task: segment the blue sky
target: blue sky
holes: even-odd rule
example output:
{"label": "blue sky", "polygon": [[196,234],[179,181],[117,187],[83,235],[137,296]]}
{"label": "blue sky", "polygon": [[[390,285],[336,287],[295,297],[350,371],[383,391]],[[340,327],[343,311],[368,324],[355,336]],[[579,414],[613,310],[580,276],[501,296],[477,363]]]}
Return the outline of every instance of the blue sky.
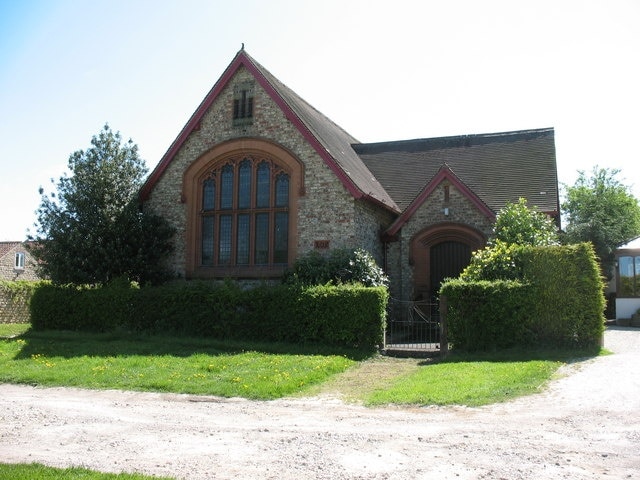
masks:
{"label": "blue sky", "polygon": [[39,202],[38,187],[50,188],[49,178],[57,179],[64,173],[70,153],[87,147],[105,123],[136,143],[150,170],[155,166],[197,106],[243,44],[250,55],[300,95],[358,139],[367,142],[555,127],[559,182],[573,184],[578,170],[590,171],[596,165],[622,170],[620,177],[640,199],[640,170],[637,146],[640,110],[640,2],[633,0],[539,0],[535,2],[484,0],[413,1],[341,0],[205,1],[121,0],[0,0],[0,240],[21,240],[32,227]]}

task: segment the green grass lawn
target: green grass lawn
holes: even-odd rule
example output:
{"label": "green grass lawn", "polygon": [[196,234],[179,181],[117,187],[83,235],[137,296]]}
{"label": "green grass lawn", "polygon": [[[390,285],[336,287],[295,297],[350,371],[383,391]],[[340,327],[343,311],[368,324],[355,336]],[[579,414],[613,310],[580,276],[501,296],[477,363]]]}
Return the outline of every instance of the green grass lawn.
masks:
{"label": "green grass lawn", "polygon": [[[253,399],[273,399],[293,394],[345,370],[355,364],[356,360],[344,353],[326,352],[290,345],[277,345],[237,344],[189,338],[143,337],[124,334],[93,334],[70,332],[28,332],[22,336],[0,339],[0,382],[29,384],[49,386],[58,385],[102,389],[113,389],[185,393],[231,397],[238,396]],[[358,352],[347,352],[351,354],[357,358]]]}
{"label": "green grass lawn", "polygon": [[114,474],[102,473],[75,467],[62,469],[49,467],[39,464],[4,464],[0,463],[0,480],[106,480],[170,480],[170,477],[155,477],[137,474]]}
{"label": "green grass lawn", "polygon": [[30,328],[30,324],[26,323],[18,323],[4,324],[0,323],[0,338],[13,336],[22,334],[26,332]]}
{"label": "green grass lawn", "polygon": [[34,332],[22,326],[17,331],[5,326],[0,335],[0,382],[53,386],[73,386],[85,388],[169,392],[268,400],[295,395],[316,394],[326,388],[333,389],[347,400],[372,405],[398,404],[479,406],[507,400],[540,391],[553,376],[561,365],[577,358],[597,356],[600,351],[512,351],[471,355],[453,353],[444,361],[392,360],[353,351],[338,351],[299,345],[235,343],[193,338],[137,336],[129,334],[92,334],[72,332]]}
{"label": "green grass lawn", "polygon": [[599,355],[600,351],[594,349],[577,351],[549,350],[512,350],[490,353],[468,354],[451,354],[446,361],[425,364],[402,376],[383,388],[372,390],[363,401],[369,406],[386,404],[455,405],[478,406],[507,401],[522,396],[540,392],[562,365],[577,358],[588,358]]}

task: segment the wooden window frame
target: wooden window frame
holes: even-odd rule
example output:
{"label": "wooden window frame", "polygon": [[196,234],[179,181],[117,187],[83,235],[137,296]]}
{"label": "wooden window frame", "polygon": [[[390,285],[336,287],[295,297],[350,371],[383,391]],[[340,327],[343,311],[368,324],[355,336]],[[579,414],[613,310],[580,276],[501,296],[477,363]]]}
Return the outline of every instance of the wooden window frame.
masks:
{"label": "wooden window frame", "polygon": [[16,252],[15,255],[14,266],[14,270],[16,271],[20,271],[25,270],[26,264],[26,254],[23,252]]}
{"label": "wooden window frame", "polygon": [[[277,267],[288,262],[276,262],[276,230],[278,214],[285,213],[289,216],[289,203],[278,206],[276,200],[276,189],[278,182],[286,178],[289,185],[289,172],[269,158],[253,155],[244,155],[229,158],[213,167],[208,175],[201,180],[201,198],[199,202],[203,207],[199,213],[202,223],[209,217],[213,217],[213,256],[206,263],[201,252],[199,266],[213,266],[217,267],[232,265],[257,266],[264,265]],[[204,194],[207,182],[219,179],[218,188],[214,188],[218,196],[213,202],[214,208],[206,209]],[[241,243],[247,246],[246,250],[240,248]],[[206,248],[202,243],[201,251]],[[199,237],[204,241],[202,233]],[[291,196],[289,191],[287,197]]]}
{"label": "wooden window frame", "polygon": [[[302,163],[289,151],[278,145],[267,141],[255,139],[241,139],[229,141],[219,145],[193,162],[185,172],[183,179],[183,201],[187,206],[186,245],[186,278],[272,278],[280,276],[295,260],[297,249],[297,217],[298,199],[304,191],[303,182],[304,175]],[[212,265],[202,265],[202,218],[209,215],[218,218],[225,213],[233,215],[231,239],[232,243],[232,261],[226,265],[221,265],[218,261],[218,239],[219,220],[214,220],[214,257]],[[206,179],[219,174],[224,165],[234,165],[233,204],[232,209],[220,209],[220,184],[215,184],[215,209],[204,212],[203,183]],[[256,265],[254,249],[255,218],[258,213],[269,213],[269,263]],[[252,163],[251,195],[252,209],[238,209],[238,169],[241,162],[247,159]],[[276,247],[275,223],[276,213],[288,211],[287,254],[287,263],[273,263]],[[270,204],[268,208],[256,208],[255,202],[257,167],[263,161],[270,165]],[[246,213],[250,215],[250,230],[249,264],[238,264],[238,216]],[[289,198],[288,207],[276,207],[276,180],[278,175],[285,173],[288,177],[289,185],[288,194]]]}

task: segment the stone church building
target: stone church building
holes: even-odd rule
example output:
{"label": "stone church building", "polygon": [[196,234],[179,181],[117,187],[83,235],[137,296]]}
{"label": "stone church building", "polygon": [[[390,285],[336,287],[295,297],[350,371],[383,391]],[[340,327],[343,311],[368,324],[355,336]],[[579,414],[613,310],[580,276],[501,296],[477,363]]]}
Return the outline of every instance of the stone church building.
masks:
{"label": "stone church building", "polygon": [[177,229],[172,265],[176,273],[186,279],[276,279],[300,256],[314,250],[326,252],[336,248],[363,248],[370,252],[391,278],[391,296],[404,301],[434,297],[443,278],[457,275],[470,260],[471,252],[484,246],[491,233],[497,212],[506,204],[522,198],[557,220],[560,214],[553,128],[362,144],[301,98],[243,50],[239,51],[187,122],[147,180],[141,192],[143,207],[164,215]]}

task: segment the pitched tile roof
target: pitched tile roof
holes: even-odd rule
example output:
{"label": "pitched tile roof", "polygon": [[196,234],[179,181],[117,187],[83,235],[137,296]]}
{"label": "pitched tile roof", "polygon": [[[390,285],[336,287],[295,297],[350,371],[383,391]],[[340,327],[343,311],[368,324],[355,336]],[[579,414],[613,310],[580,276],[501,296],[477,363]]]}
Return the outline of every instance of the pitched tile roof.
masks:
{"label": "pitched tile roof", "polygon": [[191,132],[198,127],[200,120],[232,77],[240,67],[245,67],[282,110],[286,116],[309,142],[355,198],[366,198],[398,213],[398,208],[387,192],[373,176],[351,147],[357,140],[309,104],[276,78],[243,50],[241,49],[200,105],[142,187],[141,196],[143,200],[149,197],[150,192]]}
{"label": "pitched tile roof", "polygon": [[479,199],[496,213],[508,202],[516,202],[520,196],[527,198],[529,205],[538,207],[542,211],[554,215],[559,213],[556,160],[555,155],[554,132],[553,128],[497,133],[458,136],[352,145],[354,149],[402,210],[408,208],[424,188],[445,164],[460,181],[476,194]]}
{"label": "pitched tile roof", "polygon": [[559,213],[559,201],[553,128],[519,131],[362,144],[281,82],[242,49],[238,53],[188,121],[143,186],[140,196],[143,201],[147,199],[154,186],[192,131],[198,128],[202,118],[224,88],[241,67],[246,68],[316,151],[354,197],[370,200],[398,214],[409,208],[440,171],[443,166],[474,194],[474,198],[496,213],[509,201],[517,201],[519,197],[526,197],[530,205],[555,216]]}
{"label": "pitched tile roof", "polygon": [[0,258],[2,258],[7,254],[16,248],[17,248],[22,245],[26,242],[14,241],[0,241]]}

